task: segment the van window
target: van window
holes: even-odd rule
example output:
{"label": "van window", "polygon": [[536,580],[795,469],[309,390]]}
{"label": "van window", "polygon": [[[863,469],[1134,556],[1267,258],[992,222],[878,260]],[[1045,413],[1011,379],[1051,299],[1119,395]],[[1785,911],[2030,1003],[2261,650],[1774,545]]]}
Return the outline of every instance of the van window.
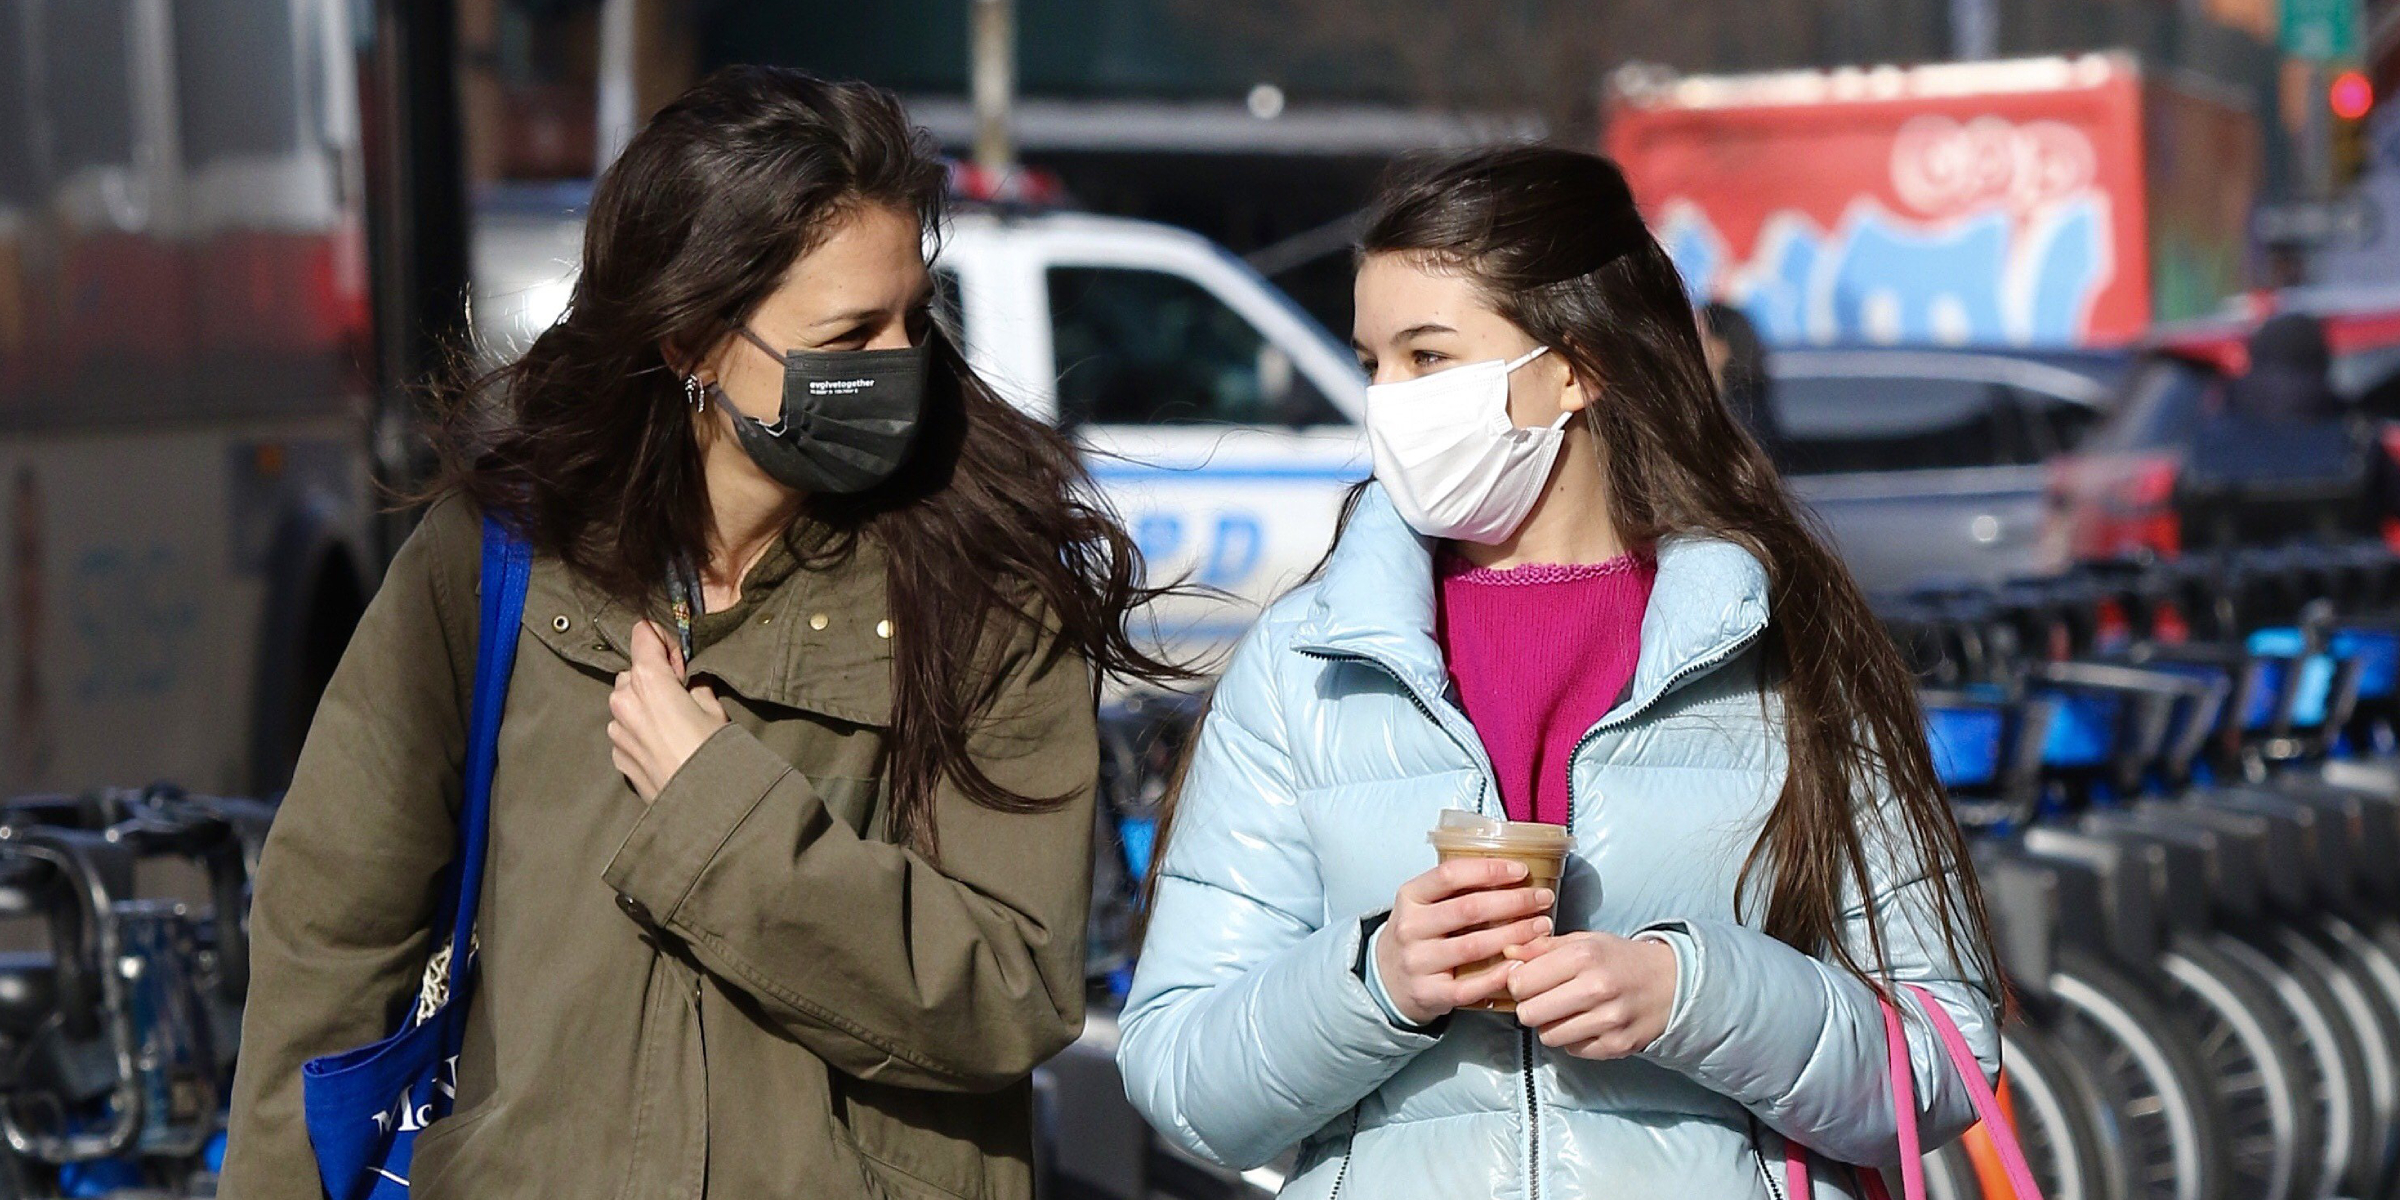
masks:
{"label": "van window", "polygon": [[1875,376],[1784,376],[1776,380],[1774,395],[1788,443],[1789,472],[1807,474],[1986,467],[2037,461],[2000,386],[1980,381],[1933,377]]}
{"label": "van window", "polygon": [[1213,293],[1185,277],[1155,270],[1113,267],[1057,267],[1047,272],[1061,424],[1179,424],[1316,425],[1342,422],[1341,413],[1298,370],[1291,357]]}
{"label": "van window", "polygon": [[2011,388],[2017,408],[2029,421],[2036,457],[2043,459],[2075,450],[2098,423],[2102,414],[2094,406],[2063,397],[2022,388]]}

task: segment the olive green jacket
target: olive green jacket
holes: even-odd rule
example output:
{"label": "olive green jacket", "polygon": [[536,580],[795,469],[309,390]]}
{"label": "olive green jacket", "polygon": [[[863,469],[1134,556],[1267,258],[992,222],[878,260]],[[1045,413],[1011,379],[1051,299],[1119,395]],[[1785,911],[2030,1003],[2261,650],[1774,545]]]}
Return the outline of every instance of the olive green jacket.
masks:
{"label": "olive green jacket", "polygon": [[[1021,621],[999,662],[1006,682],[969,748],[995,781],[1024,795],[1072,797],[1052,812],[997,813],[945,787],[936,804],[940,867],[890,841],[881,778],[892,706],[891,643],[880,554],[865,546],[838,567],[798,570],[763,597],[742,626],[697,652],[691,672],[714,677],[730,718],[646,806],[611,763],[608,700],[634,617],[546,558],[534,568],[499,745],[477,990],[469,1013],[455,1112],[415,1142],[412,1194],[420,1200],[904,1197],[1018,1198],[1031,1195],[1029,1072],[1080,1031],[1096,761],[1093,682],[1085,663]],[[265,853],[253,907],[253,970],[222,1193],[240,1200],[320,1200],[301,1110],[301,1063],[380,1038],[414,997],[427,956],[440,876],[454,852],[477,614],[479,520],[465,503],[439,504],[400,551],[326,692]]]}

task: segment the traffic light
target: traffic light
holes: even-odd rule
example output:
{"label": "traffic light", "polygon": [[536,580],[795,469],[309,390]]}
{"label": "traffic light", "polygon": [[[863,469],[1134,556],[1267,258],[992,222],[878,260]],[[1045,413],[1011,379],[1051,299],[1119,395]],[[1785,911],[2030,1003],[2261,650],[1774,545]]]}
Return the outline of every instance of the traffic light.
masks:
{"label": "traffic light", "polygon": [[2364,169],[2367,149],[2366,124],[2376,102],[2373,85],[2362,71],[2351,69],[2337,73],[2327,89],[2327,102],[2330,112],[2330,164],[2335,188],[2346,188],[2356,181]]}

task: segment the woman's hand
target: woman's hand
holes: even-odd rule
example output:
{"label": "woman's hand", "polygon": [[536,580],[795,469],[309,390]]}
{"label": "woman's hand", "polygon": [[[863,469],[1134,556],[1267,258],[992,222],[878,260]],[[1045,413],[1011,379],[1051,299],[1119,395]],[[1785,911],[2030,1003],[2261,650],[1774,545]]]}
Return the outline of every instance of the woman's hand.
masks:
{"label": "woman's hand", "polygon": [[705,740],[729,719],[708,685],[686,686],[680,651],[648,620],[637,623],[631,637],[632,668],[617,675],[610,701],[611,720],[608,727],[614,765],[625,775],[645,803],[651,802]]}
{"label": "woman's hand", "polygon": [[1516,964],[1508,976],[1508,991],[1516,1000],[1519,1023],[1537,1030],[1544,1045],[1590,1059],[1618,1059],[1644,1050],[1664,1032],[1673,1005],[1679,969],[1675,948],[1655,939],[1628,939],[1601,932],[1576,932],[1553,937],[1542,937],[1504,952]]}
{"label": "woman's hand", "polygon": [[1497,996],[1505,990],[1510,969],[1503,967],[1472,973],[1464,981],[1451,978],[1452,969],[1498,957],[1504,949],[1548,934],[1554,892],[1521,886],[1528,872],[1522,863],[1498,859],[1461,858],[1448,861],[1402,885],[1376,947],[1375,967],[1396,1010],[1412,1024],[1426,1024],[1453,1009]]}

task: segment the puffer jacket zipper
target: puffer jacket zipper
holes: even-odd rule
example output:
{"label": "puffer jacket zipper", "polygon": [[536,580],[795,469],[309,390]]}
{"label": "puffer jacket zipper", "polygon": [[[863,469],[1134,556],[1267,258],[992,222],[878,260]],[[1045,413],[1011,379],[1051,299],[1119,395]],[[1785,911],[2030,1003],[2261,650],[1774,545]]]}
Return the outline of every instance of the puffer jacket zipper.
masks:
{"label": "puffer jacket zipper", "polygon": [[[1565,827],[1572,833],[1576,810],[1573,766],[1596,736],[1636,720],[1690,678],[1721,665],[1756,642],[1764,633],[1763,625],[1676,670],[1644,703],[1611,719],[1601,721],[1579,738],[1570,752]],[[1496,776],[1485,755],[1458,735],[1396,667],[1374,655],[1359,652],[1304,649],[1299,653],[1322,660],[1353,661],[1368,664],[1390,677],[1420,713],[1446,735],[1483,770],[1476,808],[1483,812],[1486,799],[1497,795]],[[1520,1071],[1523,1088],[1526,1141],[1525,1166],[1528,1200],[1540,1200],[1540,1121],[1536,1067],[1537,1049],[1532,1029],[1520,1027]],[[1351,1136],[1329,1200],[1339,1197],[1355,1148],[1358,1110],[1353,1108]]]}
{"label": "puffer jacket zipper", "polygon": [[[1711,670],[1740,653],[1764,635],[1762,626],[1685,665],[1670,676],[1654,694],[1633,709],[1595,725],[1577,740],[1568,756],[1565,826],[1572,838],[1577,811],[1574,767],[1592,741],[1602,733],[1625,726],[1646,713],[1689,678]],[[1540,1127],[1536,1067],[1539,1052],[1532,1029],[1521,1027],[1521,1058],[1527,1134],[1526,1168],[1529,1200],[1540,1199]]]}
{"label": "puffer jacket zipper", "polygon": [[1748,1118],[1750,1145],[1764,1185],[1772,1200],[1786,1200],[1782,1183],[1777,1179],[1775,1171],[1769,1163],[1761,1135],[1760,1126],[1754,1115]]}
{"label": "puffer jacket zipper", "polygon": [[1321,660],[1356,662],[1370,666],[1391,678],[1416,709],[1460,749],[1480,771],[1477,810],[1485,811],[1487,798],[1497,795],[1496,773],[1481,745],[1461,737],[1440,716],[1415,686],[1411,685],[1399,669],[1377,656],[1357,651],[1304,649],[1298,653]]}
{"label": "puffer jacket zipper", "polygon": [[1527,1134],[1526,1147],[1527,1200],[1540,1200],[1540,1121],[1536,1089],[1534,1032],[1529,1028],[1520,1026],[1521,1065]]}
{"label": "puffer jacket zipper", "polygon": [[1601,734],[1622,727],[1643,716],[1690,678],[1714,669],[1746,650],[1764,636],[1766,628],[1762,625],[1678,669],[1660,687],[1657,691],[1638,706],[1595,725],[1576,741],[1569,755],[1566,825],[1572,831],[1576,809],[1573,765],[1579,760],[1590,743]]}
{"label": "puffer jacket zipper", "polygon": [[1338,1168],[1328,1200],[1337,1200],[1342,1192],[1355,1150],[1355,1146],[1360,1122],[1361,1106],[1354,1106],[1351,1111],[1349,1131],[1344,1148],[1342,1161]]}

